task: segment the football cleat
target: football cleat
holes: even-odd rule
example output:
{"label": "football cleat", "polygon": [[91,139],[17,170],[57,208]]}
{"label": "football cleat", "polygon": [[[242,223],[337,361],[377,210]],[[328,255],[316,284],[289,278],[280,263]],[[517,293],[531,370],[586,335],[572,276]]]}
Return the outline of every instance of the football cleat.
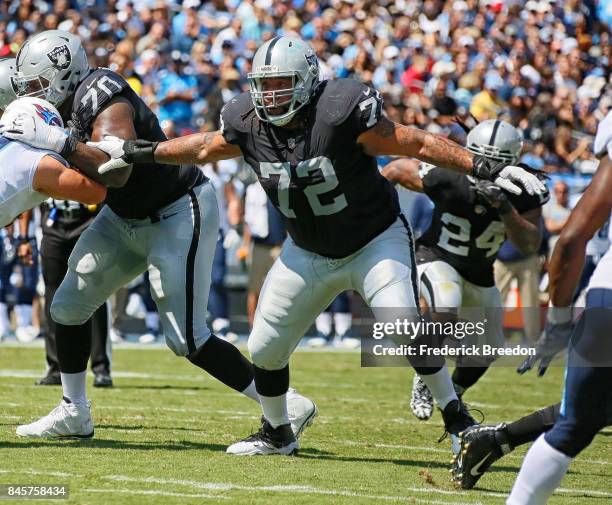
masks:
{"label": "football cleat", "polygon": [[61,385],[61,377],[59,372],[53,372],[46,375],[40,379],[35,382],[35,385],[41,385],[45,386],[52,385]]}
{"label": "football cleat", "polygon": [[233,444],[227,448],[226,453],[234,455],[271,455],[275,454],[286,455],[291,455],[296,454],[299,448],[299,443],[294,435],[290,424],[281,425],[275,428],[270,425],[266,419],[262,417],[262,425],[259,431],[238,442]]}
{"label": "football cleat", "polygon": [[18,426],[16,430],[17,436],[22,437],[47,438],[54,439],[60,438],[79,439],[91,438],[94,434],[94,429],[90,411],[90,406],[89,402],[85,405],[78,405],[71,402],[64,396],[59,405],[48,414],[37,421],[30,424]]}
{"label": "football cleat", "polygon": [[424,382],[418,374],[415,374],[413,380],[412,394],[410,404],[411,411],[419,420],[427,420],[432,417],[434,408],[434,402],[432,394]]}
{"label": "football cleat", "polygon": [[286,398],[287,400],[287,409],[290,422],[291,428],[296,439],[298,439],[306,428],[311,425],[318,413],[318,409],[313,401],[301,395],[294,388],[289,388]]}
{"label": "football cleat", "polygon": [[507,437],[506,425],[503,423],[496,426],[480,425],[469,427],[461,434],[459,453],[454,456],[451,471],[452,475],[451,480],[464,489],[471,489],[494,462],[512,450]]}
{"label": "football cleat", "polygon": [[473,417],[469,414],[465,406],[461,400],[453,400],[447,404],[442,413],[445,426],[445,432],[439,440],[442,441],[447,435],[450,435],[452,452],[458,455],[460,448],[460,433],[464,431],[468,428],[477,424]]}
{"label": "football cleat", "polygon": [[108,388],[113,387],[113,382],[111,377],[109,373],[104,372],[94,373],[93,387],[104,388]]}

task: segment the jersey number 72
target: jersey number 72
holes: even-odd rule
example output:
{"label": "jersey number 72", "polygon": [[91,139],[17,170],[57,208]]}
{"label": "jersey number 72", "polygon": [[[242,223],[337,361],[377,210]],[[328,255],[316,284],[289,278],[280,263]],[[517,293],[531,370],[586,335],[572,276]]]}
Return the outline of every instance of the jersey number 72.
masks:
{"label": "jersey number 72", "polygon": [[[307,177],[310,173],[319,171],[322,175],[324,180],[315,184],[305,187],[303,191],[315,216],[325,216],[334,214],[344,209],[348,204],[345,194],[337,195],[330,204],[322,204],[319,196],[331,191],[337,187],[339,182],[332,163],[327,157],[322,156],[299,162],[295,171],[297,178]],[[279,175],[277,187],[278,207],[281,213],[288,218],[296,218],[296,214],[290,205],[289,196],[289,190],[291,178],[291,167],[289,162],[259,162],[261,177],[267,179],[274,175]]]}

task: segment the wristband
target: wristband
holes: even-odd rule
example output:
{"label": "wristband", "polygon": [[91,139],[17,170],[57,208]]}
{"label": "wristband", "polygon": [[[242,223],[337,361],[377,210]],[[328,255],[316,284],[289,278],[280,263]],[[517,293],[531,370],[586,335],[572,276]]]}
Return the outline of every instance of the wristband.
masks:
{"label": "wristband", "polygon": [[67,137],[63,147],[59,154],[65,158],[73,153],[76,149],[77,144],[78,142],[77,138],[69,134]]}

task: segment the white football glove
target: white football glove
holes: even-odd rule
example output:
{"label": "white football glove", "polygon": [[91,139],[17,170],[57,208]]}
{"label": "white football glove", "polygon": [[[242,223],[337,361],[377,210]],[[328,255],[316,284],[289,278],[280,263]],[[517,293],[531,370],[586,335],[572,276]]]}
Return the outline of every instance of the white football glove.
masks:
{"label": "white football glove", "polygon": [[98,174],[104,174],[112,170],[129,166],[131,165],[122,159],[121,159],[125,154],[123,147],[124,143],[124,140],[112,135],[105,135],[102,141],[96,142],[87,142],[87,145],[93,147],[100,149],[109,155],[111,159],[98,167]]}
{"label": "white football glove", "polygon": [[225,235],[223,243],[223,247],[226,249],[232,249],[237,247],[241,245],[242,241],[241,237],[235,229],[230,228]]}
{"label": "white football glove", "polygon": [[522,187],[526,190],[529,195],[539,195],[547,193],[547,186],[537,176],[520,167],[509,165],[502,169],[494,181],[496,185],[513,194],[518,195],[522,194]]}
{"label": "white football glove", "polygon": [[60,154],[64,148],[69,137],[68,133],[62,127],[49,125],[37,116],[20,112],[15,114],[4,114],[0,122],[0,132],[4,137],[22,142],[36,148],[49,150]]}

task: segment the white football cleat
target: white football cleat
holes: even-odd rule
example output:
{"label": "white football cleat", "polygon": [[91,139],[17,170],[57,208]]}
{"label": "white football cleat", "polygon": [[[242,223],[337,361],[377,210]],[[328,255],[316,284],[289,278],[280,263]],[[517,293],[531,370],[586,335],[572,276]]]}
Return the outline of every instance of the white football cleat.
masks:
{"label": "white football cleat", "polygon": [[289,388],[286,398],[287,400],[287,409],[291,427],[296,439],[298,439],[306,428],[311,425],[318,413],[318,409],[313,401],[301,395],[294,388]]}
{"label": "white football cleat", "polygon": [[94,428],[91,416],[89,402],[85,405],[77,405],[70,402],[64,397],[58,406],[47,415],[36,421],[30,424],[18,426],[16,430],[17,436],[22,437],[47,438],[53,439],[62,438],[74,438],[81,439],[94,437]]}
{"label": "white football cleat", "polygon": [[21,343],[29,343],[33,341],[38,337],[39,331],[32,325],[22,327],[18,327],[15,332],[16,339]]}
{"label": "white football cleat", "polygon": [[415,373],[413,381],[413,385],[410,406],[413,413],[419,420],[427,420],[432,417],[434,408],[434,402],[433,397],[429,389],[419,375]]}
{"label": "white football cleat", "polygon": [[297,453],[300,444],[293,434],[291,425],[287,424],[281,425],[275,428],[270,425],[265,418],[262,417],[262,425],[259,431],[232,445],[227,448],[226,453],[229,454],[242,456],[253,455],[291,455]]}
{"label": "white football cleat", "polygon": [[151,332],[147,332],[139,336],[139,342],[143,344],[150,344],[154,343],[157,339],[157,336]]}

